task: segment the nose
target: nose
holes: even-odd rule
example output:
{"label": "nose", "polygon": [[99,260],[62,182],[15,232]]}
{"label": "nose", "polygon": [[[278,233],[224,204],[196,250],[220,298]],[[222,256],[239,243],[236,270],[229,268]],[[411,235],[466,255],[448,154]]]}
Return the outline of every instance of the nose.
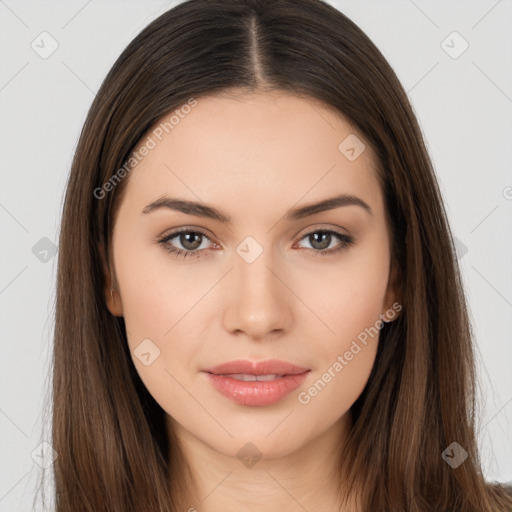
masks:
{"label": "nose", "polygon": [[238,336],[246,335],[246,337],[255,340],[274,338],[290,330],[293,319],[292,308],[293,294],[286,285],[286,277],[283,269],[276,268],[276,263],[270,250],[264,250],[262,254],[250,264],[235,254],[233,268],[228,277],[226,307],[223,318],[224,328],[229,332]]}

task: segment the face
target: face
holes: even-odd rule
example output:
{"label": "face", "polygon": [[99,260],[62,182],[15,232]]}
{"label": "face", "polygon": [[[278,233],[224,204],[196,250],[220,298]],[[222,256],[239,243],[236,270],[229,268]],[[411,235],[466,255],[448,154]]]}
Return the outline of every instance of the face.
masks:
{"label": "face", "polygon": [[[129,174],[113,230],[112,257],[118,292],[105,292],[110,312],[124,317],[132,360],[147,389],[168,415],[168,425],[223,454],[236,457],[241,447],[250,442],[268,459],[292,453],[346,421],[351,406],[362,392],[374,364],[382,315],[392,312],[396,297],[394,280],[390,270],[390,237],[374,156],[360,133],[339,114],[316,100],[276,92],[236,96],[220,95],[201,97],[171,129],[150,132],[154,145]],[[239,382],[250,377],[214,377],[205,371],[234,360],[254,362],[277,360],[302,368],[301,375],[290,377],[286,369],[262,368],[272,382]],[[303,208],[340,196],[345,198],[324,208]],[[198,204],[194,206],[172,202],[177,199]],[[237,368],[217,373],[245,373]]]}

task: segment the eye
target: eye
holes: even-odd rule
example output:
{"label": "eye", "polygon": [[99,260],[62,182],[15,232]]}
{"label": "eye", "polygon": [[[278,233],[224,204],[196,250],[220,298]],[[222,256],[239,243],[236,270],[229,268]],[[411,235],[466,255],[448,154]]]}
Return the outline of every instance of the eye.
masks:
{"label": "eye", "polygon": [[[203,245],[205,241],[211,241],[207,234],[201,231],[184,228],[166,235],[157,241],[170,253],[174,253],[177,257],[199,257],[203,251],[209,247]],[[318,230],[305,234],[300,240],[307,239],[312,247],[304,247],[309,251],[313,251],[314,255],[328,255],[338,252],[354,243],[352,238],[347,235],[330,230]],[[334,247],[330,244],[337,239],[339,240],[338,245]],[[175,246],[176,243],[181,245],[181,248]],[[175,238],[177,242],[171,243]],[[220,246],[213,244],[217,247]]]}
{"label": "eye", "polygon": [[[307,239],[311,247],[306,247],[306,249],[314,251],[315,255],[327,255],[336,253],[353,244],[353,240],[350,236],[330,230],[316,230],[304,235],[300,240]],[[331,243],[337,239],[339,240],[338,246],[334,248]]]}
{"label": "eye", "polygon": [[[184,258],[188,256],[196,257],[200,256],[200,251],[197,249],[205,249],[202,243],[206,240],[210,240],[208,236],[201,231],[189,230],[191,229],[184,229],[175,231],[165,236],[158,241],[168,252]],[[177,248],[169,242],[175,239],[184,249]]]}

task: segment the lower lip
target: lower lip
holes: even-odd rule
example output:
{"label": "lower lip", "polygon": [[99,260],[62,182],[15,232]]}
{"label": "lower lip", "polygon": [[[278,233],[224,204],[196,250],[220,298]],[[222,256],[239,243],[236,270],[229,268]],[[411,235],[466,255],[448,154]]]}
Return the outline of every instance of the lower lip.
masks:
{"label": "lower lip", "polygon": [[241,405],[254,406],[263,406],[270,405],[277,402],[296,389],[302,384],[309,373],[309,370],[301,374],[284,376],[270,381],[241,381],[225,376],[207,373],[211,383],[216,390],[236,403]]}

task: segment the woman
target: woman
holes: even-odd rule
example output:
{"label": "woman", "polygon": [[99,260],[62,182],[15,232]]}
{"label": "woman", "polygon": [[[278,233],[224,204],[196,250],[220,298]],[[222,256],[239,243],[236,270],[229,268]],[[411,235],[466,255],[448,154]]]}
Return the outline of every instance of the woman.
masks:
{"label": "woman", "polygon": [[411,106],[394,72],[364,33],[336,9],[318,0],[188,0],[157,18],[130,43],[109,72],[93,103],[78,144],[67,188],[60,237],[54,361],[53,442],[57,511],[186,510],[503,511],[512,509],[512,495],[502,486],[485,482],[480,468],[473,419],[475,375],[471,332],[453,243],[433,169]]}

